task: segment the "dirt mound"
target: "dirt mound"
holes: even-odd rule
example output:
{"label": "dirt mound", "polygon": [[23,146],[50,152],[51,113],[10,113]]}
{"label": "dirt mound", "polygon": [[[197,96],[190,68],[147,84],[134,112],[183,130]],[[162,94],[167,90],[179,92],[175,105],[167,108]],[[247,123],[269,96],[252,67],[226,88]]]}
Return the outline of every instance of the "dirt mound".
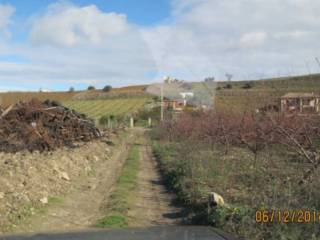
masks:
{"label": "dirt mound", "polygon": [[41,152],[53,150],[62,146],[74,146],[74,142],[81,141],[88,141],[100,137],[100,132],[95,126],[93,121],[87,118],[83,115],[64,107],[58,103],[53,101],[40,102],[38,99],[34,99],[29,102],[21,102],[4,109],[0,109],[0,151],[7,152],[17,152],[23,150],[33,151],[37,150]]}

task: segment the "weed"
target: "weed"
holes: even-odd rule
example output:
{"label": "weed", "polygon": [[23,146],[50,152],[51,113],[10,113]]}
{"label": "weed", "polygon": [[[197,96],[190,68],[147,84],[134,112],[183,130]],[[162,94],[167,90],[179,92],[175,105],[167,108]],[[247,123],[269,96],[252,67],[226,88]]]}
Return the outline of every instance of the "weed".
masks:
{"label": "weed", "polygon": [[126,218],[122,215],[111,215],[102,219],[98,222],[97,227],[104,228],[120,228],[127,227],[128,225],[126,221]]}
{"label": "weed", "polygon": [[126,227],[128,224],[127,214],[134,199],[134,192],[137,185],[137,180],[139,169],[139,159],[140,161],[139,147],[136,145],[130,149],[128,157],[124,165],[121,175],[118,180],[114,191],[111,196],[109,205],[108,210],[109,214],[104,218],[98,221],[97,227],[107,228],[111,227],[117,228]]}
{"label": "weed", "polygon": [[51,204],[60,204],[64,202],[64,198],[59,196],[52,196],[48,197],[48,203]]}

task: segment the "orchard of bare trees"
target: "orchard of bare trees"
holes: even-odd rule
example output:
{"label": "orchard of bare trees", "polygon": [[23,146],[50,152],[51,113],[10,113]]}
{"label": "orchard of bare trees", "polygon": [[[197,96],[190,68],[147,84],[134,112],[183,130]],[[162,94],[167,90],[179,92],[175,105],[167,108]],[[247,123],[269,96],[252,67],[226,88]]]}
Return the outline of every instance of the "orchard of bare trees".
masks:
{"label": "orchard of bare trees", "polygon": [[320,209],[320,195],[317,190],[320,183],[320,154],[319,150],[320,142],[320,118],[315,115],[285,115],[273,112],[265,113],[258,113],[254,111],[235,112],[221,111],[210,111],[208,112],[195,112],[182,114],[178,119],[166,121],[154,131],[154,135],[162,144],[162,154],[167,155],[165,166],[171,174],[179,168],[174,183],[178,190],[184,193],[183,197],[186,201],[196,203],[203,197],[203,192],[212,191],[222,194],[228,206],[206,217],[211,224],[242,236],[256,236],[258,240],[267,237],[271,239],[279,239],[283,236],[287,236],[290,231],[299,237],[309,237],[308,230],[313,225],[294,225],[286,226],[279,224],[278,226],[260,225],[255,222],[255,211],[259,209]]}

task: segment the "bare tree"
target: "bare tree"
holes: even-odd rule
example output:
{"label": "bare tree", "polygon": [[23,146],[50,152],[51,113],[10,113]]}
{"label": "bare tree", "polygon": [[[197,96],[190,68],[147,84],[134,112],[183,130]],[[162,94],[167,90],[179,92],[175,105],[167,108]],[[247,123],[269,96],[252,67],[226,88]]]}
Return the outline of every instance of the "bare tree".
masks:
{"label": "bare tree", "polygon": [[233,77],[233,74],[227,73],[225,75],[228,81],[231,81]]}

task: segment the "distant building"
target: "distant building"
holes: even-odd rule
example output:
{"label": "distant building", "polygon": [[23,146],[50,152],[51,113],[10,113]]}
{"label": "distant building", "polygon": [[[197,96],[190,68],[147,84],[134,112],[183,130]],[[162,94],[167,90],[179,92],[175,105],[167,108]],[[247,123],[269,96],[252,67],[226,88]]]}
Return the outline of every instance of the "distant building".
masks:
{"label": "distant building", "polygon": [[169,99],[170,98],[164,98],[164,107],[168,109],[171,109],[175,111],[182,111],[185,107],[189,106],[190,108],[192,104],[190,104],[192,100],[194,97],[194,93],[192,92],[181,92],[178,94],[182,97],[173,98]]}
{"label": "distant building", "polygon": [[319,95],[312,93],[288,93],[281,97],[281,112],[286,113],[291,113],[310,114],[319,113],[320,107],[320,95]]}
{"label": "distant building", "polygon": [[194,97],[194,93],[192,92],[181,92],[180,95],[181,95],[183,99],[185,99],[189,97],[191,98]]}
{"label": "distant building", "polygon": [[40,88],[39,91],[40,92],[42,92],[47,93],[52,91],[48,89],[44,89]]}
{"label": "distant building", "polygon": [[168,109],[171,109],[175,111],[182,111],[185,106],[185,104],[184,100],[175,100],[165,99],[164,102],[164,107]]}

